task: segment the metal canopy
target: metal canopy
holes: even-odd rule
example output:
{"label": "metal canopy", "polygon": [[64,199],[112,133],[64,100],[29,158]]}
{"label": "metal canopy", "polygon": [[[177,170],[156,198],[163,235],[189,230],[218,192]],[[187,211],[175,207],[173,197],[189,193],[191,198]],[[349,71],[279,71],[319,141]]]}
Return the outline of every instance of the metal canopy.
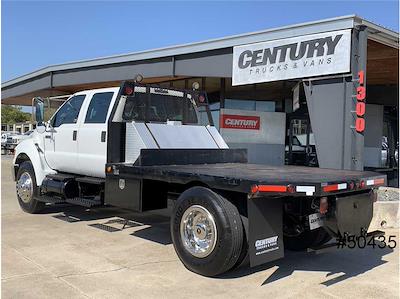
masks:
{"label": "metal canopy", "polygon": [[[398,48],[399,42],[398,33],[360,18],[354,15],[346,16],[305,23],[233,36],[201,42],[170,47],[122,55],[113,56],[50,66],[40,69],[36,71],[2,83],[2,104],[30,105],[32,96],[47,96],[71,93],[79,90],[113,86],[118,85],[120,81],[131,79],[138,73],[143,74],[147,82],[160,82],[192,77],[231,77],[232,67],[232,46],[258,42],[344,29],[355,28],[361,25],[367,26],[369,39],[387,47]],[[394,54],[397,58],[398,65],[398,54]]]}

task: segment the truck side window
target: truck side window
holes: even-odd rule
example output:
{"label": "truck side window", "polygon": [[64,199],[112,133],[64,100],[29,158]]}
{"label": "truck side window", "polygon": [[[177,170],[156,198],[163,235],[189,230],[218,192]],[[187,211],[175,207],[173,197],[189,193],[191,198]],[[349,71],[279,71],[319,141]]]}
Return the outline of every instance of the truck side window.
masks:
{"label": "truck side window", "polygon": [[54,127],[58,127],[63,124],[69,124],[76,123],[77,121],[80,109],[86,96],[87,95],[77,95],[68,100],[58,111],[54,116],[52,122],[52,126]]}
{"label": "truck side window", "polygon": [[102,93],[98,93],[94,94],[89,105],[86,116],[85,121],[85,123],[105,123],[109,106],[114,93],[112,92],[104,92]]}

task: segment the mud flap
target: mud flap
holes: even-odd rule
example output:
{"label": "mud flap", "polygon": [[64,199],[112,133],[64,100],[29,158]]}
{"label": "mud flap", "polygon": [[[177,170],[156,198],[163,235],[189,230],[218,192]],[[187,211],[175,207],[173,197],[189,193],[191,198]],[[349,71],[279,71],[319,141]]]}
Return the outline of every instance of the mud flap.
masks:
{"label": "mud flap", "polygon": [[285,257],[284,256],[283,233],[282,199],[278,198],[252,198],[248,200],[248,233],[250,265],[252,267]]}

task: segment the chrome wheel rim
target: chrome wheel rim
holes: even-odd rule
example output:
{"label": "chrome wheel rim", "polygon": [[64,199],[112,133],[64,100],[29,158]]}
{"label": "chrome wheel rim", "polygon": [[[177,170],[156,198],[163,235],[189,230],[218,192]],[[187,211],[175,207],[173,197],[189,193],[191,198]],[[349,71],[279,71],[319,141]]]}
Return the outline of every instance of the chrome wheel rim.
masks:
{"label": "chrome wheel rim", "polygon": [[180,225],[180,231],[181,239],[185,249],[194,256],[200,258],[205,258],[214,250],[217,238],[217,232],[215,220],[209,211],[203,207],[198,205],[193,205],[186,210],[182,217]]}
{"label": "chrome wheel rim", "polygon": [[17,194],[21,200],[25,203],[29,203],[31,201],[33,194],[33,184],[32,179],[29,173],[28,172],[24,172],[20,177],[18,180],[16,187],[17,191]]}

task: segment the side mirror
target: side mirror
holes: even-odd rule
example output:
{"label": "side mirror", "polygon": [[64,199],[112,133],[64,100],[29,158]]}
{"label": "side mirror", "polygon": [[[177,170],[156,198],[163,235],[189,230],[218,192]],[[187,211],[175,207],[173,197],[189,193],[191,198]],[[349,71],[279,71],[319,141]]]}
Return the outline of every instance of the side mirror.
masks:
{"label": "side mirror", "polygon": [[35,97],[34,99],[33,97],[32,103],[33,113],[32,113],[34,120],[37,124],[37,125],[41,125],[44,121],[44,101],[39,97]]}
{"label": "side mirror", "polygon": [[40,132],[45,131],[44,114],[44,101],[39,97],[34,97],[32,101],[32,114],[34,122],[36,122],[37,126],[37,131]]}

